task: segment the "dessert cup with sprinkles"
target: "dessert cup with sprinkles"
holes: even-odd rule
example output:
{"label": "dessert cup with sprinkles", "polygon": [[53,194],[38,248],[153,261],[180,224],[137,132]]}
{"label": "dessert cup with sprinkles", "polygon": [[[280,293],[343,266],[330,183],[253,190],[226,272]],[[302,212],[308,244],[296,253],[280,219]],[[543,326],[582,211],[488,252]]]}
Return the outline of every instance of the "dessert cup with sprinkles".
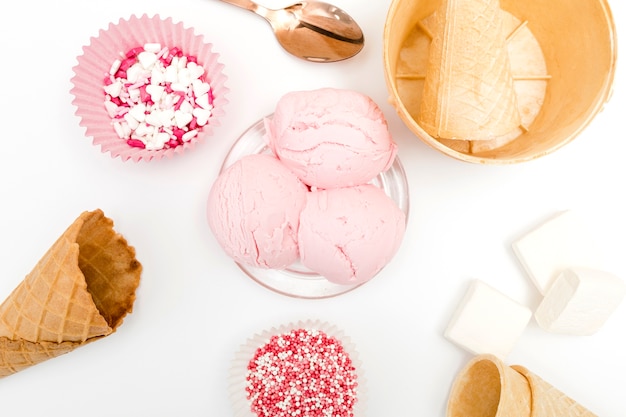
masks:
{"label": "dessert cup with sprinkles", "polygon": [[287,324],[261,332],[248,339],[235,355],[231,367],[229,393],[235,417],[289,417],[297,415],[311,417],[360,417],[364,415],[366,397],[364,377],[354,344],[334,325],[320,321],[307,320]]}
{"label": "dessert cup with sprinkles", "polygon": [[228,90],[225,84],[227,79],[217,53],[213,52],[213,45],[207,42],[191,28],[187,28],[180,22],[176,23],[170,18],[132,15],[129,19],[121,19],[90,39],[89,45],[83,47],[83,54],[79,56],[73,70],[71,94],[80,125],[86,129],[86,136],[93,138],[93,143],[114,158],[119,157],[124,161],[131,160],[135,162],[156,160],[182,153],[210,135],[224,113]]}

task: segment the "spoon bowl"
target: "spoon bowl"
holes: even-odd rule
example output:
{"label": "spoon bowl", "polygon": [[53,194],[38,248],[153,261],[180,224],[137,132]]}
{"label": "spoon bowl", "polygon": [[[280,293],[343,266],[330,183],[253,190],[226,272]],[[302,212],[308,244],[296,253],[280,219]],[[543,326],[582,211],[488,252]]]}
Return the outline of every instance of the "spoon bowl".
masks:
{"label": "spoon bowl", "polygon": [[364,37],[361,29],[351,16],[341,9],[331,4],[320,1],[303,1],[281,9],[268,9],[250,0],[221,0],[227,3],[235,5],[256,13],[266,19],[272,28],[278,41],[285,50],[296,57],[313,62],[335,62],[352,57],[362,50],[364,44]]}

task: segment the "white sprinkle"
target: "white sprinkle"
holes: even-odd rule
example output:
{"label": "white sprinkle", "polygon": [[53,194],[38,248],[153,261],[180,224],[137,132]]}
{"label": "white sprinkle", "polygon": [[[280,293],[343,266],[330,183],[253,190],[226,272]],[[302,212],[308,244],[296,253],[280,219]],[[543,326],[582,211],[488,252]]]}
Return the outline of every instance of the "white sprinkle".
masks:
{"label": "white sprinkle", "polygon": [[187,68],[183,68],[178,71],[178,83],[185,86],[185,88],[191,85],[193,80],[190,72]]}
{"label": "white sprinkle", "polygon": [[203,67],[199,65],[194,62],[189,62],[187,65],[187,69],[189,72],[192,79],[196,80],[200,78],[204,73],[205,71]]}
{"label": "white sprinkle", "polygon": [[182,112],[191,114],[192,112],[194,107],[192,103],[186,100],[182,102],[179,108],[180,111]]}
{"label": "white sprinkle", "polygon": [[119,122],[115,121],[117,122],[113,122],[113,127],[117,135],[122,139],[124,139],[124,130],[122,126]]}
{"label": "white sprinkle", "polygon": [[193,117],[191,113],[180,110],[176,110],[174,114],[175,121],[178,128],[182,128],[191,122],[191,121]]}
{"label": "white sprinkle", "polygon": [[144,69],[141,65],[137,64],[133,65],[127,69],[126,74],[127,74],[126,79],[129,83],[133,84],[137,82],[141,77],[144,71]]}
{"label": "white sprinkle", "polygon": [[200,80],[194,80],[192,84],[193,91],[197,98],[198,97],[208,93],[211,89],[211,88],[210,84],[203,82]]}
{"label": "white sprinkle", "polygon": [[205,110],[211,110],[212,108],[211,104],[209,103],[209,99],[208,94],[203,94],[195,99],[195,103],[200,107]]}
{"label": "white sprinkle", "polygon": [[171,127],[174,123],[174,110],[172,109],[164,109],[159,112],[158,113],[160,120],[160,125],[167,128],[167,127]]}
{"label": "white sprinkle", "polygon": [[129,109],[129,115],[133,117],[136,121],[141,122],[145,121],[146,119],[146,105],[142,103],[138,103],[138,104],[134,106]]}
{"label": "white sprinkle", "polygon": [[153,126],[160,127],[161,123],[160,110],[153,110],[153,111],[147,114],[145,119],[146,123]]}
{"label": "white sprinkle", "polygon": [[109,72],[110,75],[115,75],[119,69],[121,65],[121,60],[117,59],[112,63]]}
{"label": "white sprinkle", "polygon": [[149,126],[145,123],[140,123],[134,133],[138,136],[140,137],[144,137],[152,135],[154,133],[155,129],[153,126]]}
{"label": "white sprinkle", "polygon": [[115,81],[115,82],[109,85],[104,87],[105,93],[109,94],[112,97],[119,97],[123,87],[123,85],[121,81]]}
{"label": "white sprinkle", "polygon": [[165,74],[163,70],[160,66],[156,66],[152,69],[151,74],[151,84],[156,85],[161,85],[165,83]]}
{"label": "white sprinkle", "polygon": [[146,145],[146,149],[153,150],[158,150],[163,148],[165,143],[170,139],[169,134],[163,132],[159,132],[147,138]]}
{"label": "white sprinkle", "polygon": [[187,65],[188,60],[186,56],[180,56],[176,62],[177,66],[179,70],[185,68]]}
{"label": "white sprinkle", "polygon": [[204,109],[200,108],[196,108],[193,110],[193,114],[196,118],[197,123],[200,127],[206,125],[211,115],[211,111],[209,110]]}
{"label": "white sprinkle", "polygon": [[105,100],[105,108],[107,111],[108,115],[112,118],[116,117],[118,114],[119,108],[116,104],[109,100]]}
{"label": "white sprinkle", "polygon": [[175,65],[171,65],[165,68],[164,76],[164,79],[166,82],[175,83],[178,81],[178,70],[176,66]]}
{"label": "white sprinkle", "polygon": [[138,88],[134,88],[132,89],[128,89],[129,98],[135,103],[139,103],[141,102],[140,91]]}
{"label": "white sprinkle", "polygon": [[156,54],[162,51],[162,48],[160,43],[145,43],[143,47],[144,50]]}
{"label": "white sprinkle", "polygon": [[184,142],[188,142],[189,141],[196,136],[197,136],[198,131],[194,129],[194,130],[189,131],[184,134],[183,133],[182,139]]}
{"label": "white sprinkle", "polygon": [[152,52],[145,51],[138,54],[137,59],[144,69],[151,69],[157,60],[157,58],[156,54]]}
{"label": "white sprinkle", "polygon": [[160,102],[165,92],[165,87],[158,85],[151,84],[146,86],[146,92],[150,95],[153,102],[156,103]]}
{"label": "white sprinkle", "polygon": [[[187,92],[189,83],[188,85],[183,82],[172,82],[171,84],[171,88],[174,92],[175,91]],[[180,81],[180,76],[179,79]]]}
{"label": "white sprinkle", "polygon": [[139,121],[133,116],[131,112],[128,113],[124,115],[124,120],[127,122],[128,126],[131,130],[136,130],[139,125]]}

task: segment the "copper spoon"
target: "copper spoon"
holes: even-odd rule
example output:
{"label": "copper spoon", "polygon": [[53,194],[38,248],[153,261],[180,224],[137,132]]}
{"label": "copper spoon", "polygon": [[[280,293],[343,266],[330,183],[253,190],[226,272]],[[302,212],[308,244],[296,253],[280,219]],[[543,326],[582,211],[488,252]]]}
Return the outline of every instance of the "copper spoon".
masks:
{"label": "copper spoon", "polygon": [[354,56],[363,48],[364,42],[363,32],[356,22],[344,11],[337,7],[321,1],[303,1],[281,9],[268,9],[250,0],[221,0],[223,1],[244,8],[261,16],[267,20],[272,28],[278,41],[285,50],[296,57],[315,62],[333,62],[343,60]]}

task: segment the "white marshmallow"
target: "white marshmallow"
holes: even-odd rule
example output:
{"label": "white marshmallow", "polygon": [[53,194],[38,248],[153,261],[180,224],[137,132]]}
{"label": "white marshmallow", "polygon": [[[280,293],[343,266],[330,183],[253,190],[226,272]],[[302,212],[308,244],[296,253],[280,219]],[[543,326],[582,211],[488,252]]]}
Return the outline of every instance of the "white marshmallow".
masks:
{"label": "white marshmallow", "polygon": [[626,284],[618,277],[610,273],[588,268],[578,267],[564,270],[557,278],[535,312],[535,318],[542,329],[552,332],[574,335],[590,335],[598,331],[622,301],[626,293]]}
{"label": "white marshmallow", "polygon": [[504,359],[510,352],[525,329],[532,316],[531,310],[479,280],[475,280],[470,286],[457,308],[443,336],[474,354],[492,354]]}
{"label": "white marshmallow", "polygon": [[603,269],[601,263],[601,256],[597,246],[582,217],[573,211],[569,210],[560,213],[542,224],[513,243],[512,247],[526,273],[542,295],[546,294],[558,274],[567,268],[580,266],[598,269]]}

